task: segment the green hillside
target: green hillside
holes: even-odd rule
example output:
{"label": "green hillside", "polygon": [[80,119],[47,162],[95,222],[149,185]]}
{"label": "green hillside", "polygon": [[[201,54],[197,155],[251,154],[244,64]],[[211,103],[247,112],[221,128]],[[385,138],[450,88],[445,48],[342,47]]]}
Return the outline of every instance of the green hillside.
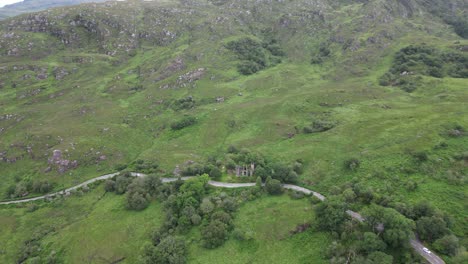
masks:
{"label": "green hillside", "polygon": [[[459,241],[459,250],[453,254],[442,249],[433,238],[422,239],[449,263],[462,263],[468,258],[462,247],[468,247],[467,175],[468,171],[468,26],[466,1],[418,0],[310,0],[275,1],[225,0],[161,1],[112,2],[56,8],[32,14],[25,14],[0,21],[0,196],[5,200],[34,196],[71,186],[101,175],[125,169],[168,176],[177,168],[185,175],[221,173],[221,180],[240,181],[232,173],[236,165],[257,164],[255,176],[242,180],[255,182],[256,176],[292,182],[342,200],[348,208],[362,212],[372,204],[394,209],[415,222],[414,230],[421,230],[421,217],[442,219],[446,225],[443,235],[454,234]],[[71,197],[61,202],[41,203],[39,210],[29,213],[26,207],[0,206],[0,221],[9,231],[0,233],[0,259],[7,263],[45,260],[53,250],[62,263],[111,263],[122,258],[123,263],[141,261],[141,249],[150,239],[151,230],[163,224],[165,209],[159,196],[142,212],[125,209],[125,199],[98,186],[79,197]],[[328,263],[343,263],[341,257],[325,253],[333,241],[342,240],[343,247],[372,261],[367,253],[359,253],[351,239],[340,236],[342,230],[328,233],[316,225],[315,206],[305,200],[292,200],[286,196],[272,197],[265,194],[254,201],[244,201],[232,215],[235,228],[250,228],[254,234],[250,241],[238,241],[231,236],[220,248],[208,249],[202,247],[200,225],[176,234],[186,239],[189,263],[287,263]],[[280,229],[272,220],[277,215],[292,215],[284,224],[284,236],[269,237],[262,225],[251,221],[264,221]],[[393,256],[393,263],[420,263],[409,248],[399,249],[389,247],[383,251]],[[41,253],[20,257],[21,245],[34,238],[34,233],[41,233],[36,240]],[[305,232],[289,236],[288,232],[305,221],[306,216],[313,227]],[[418,215],[411,212],[423,202],[429,202],[432,213]],[[239,259],[231,262],[220,260],[230,253]],[[92,248],[75,251],[89,239]],[[98,220],[115,222],[115,229],[103,225]],[[126,246],[107,244],[103,240],[122,241]],[[268,203],[278,204],[278,211],[270,212]],[[219,194],[220,190],[208,189],[206,195]],[[266,213],[253,217],[256,208]],[[365,263],[357,256],[352,263]],[[71,215],[81,210],[87,215]]]}

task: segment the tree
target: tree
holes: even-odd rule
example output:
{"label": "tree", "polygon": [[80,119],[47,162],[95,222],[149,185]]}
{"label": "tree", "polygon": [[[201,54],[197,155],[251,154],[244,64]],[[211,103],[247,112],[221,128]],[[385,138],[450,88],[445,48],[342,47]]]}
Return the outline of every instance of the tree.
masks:
{"label": "tree", "polygon": [[237,210],[237,203],[235,199],[231,197],[227,197],[225,198],[224,198],[221,204],[221,206],[225,211],[229,212],[233,212]]}
{"label": "tree", "polygon": [[368,258],[369,264],[392,264],[393,262],[393,257],[384,253],[379,251],[376,251],[369,254]]}
{"label": "tree", "polygon": [[436,240],[433,244],[434,248],[438,251],[450,256],[455,256],[457,253],[459,246],[459,241],[457,237],[453,235],[448,235]]}
{"label": "tree", "polygon": [[256,185],[257,189],[261,189],[260,190],[263,188],[262,183],[262,179],[259,175],[259,177],[257,177],[256,181]]}
{"label": "tree", "polygon": [[173,264],[182,264],[186,263],[188,251],[184,241],[182,239],[171,236],[167,236],[161,240],[159,244],[155,247],[149,244],[145,245],[144,252],[145,252],[144,261],[147,264],[158,264],[162,263]]}
{"label": "tree", "polygon": [[156,196],[159,188],[162,184],[161,180],[157,175],[151,174],[144,178],[144,187],[147,191],[147,192],[153,196]]}
{"label": "tree", "polygon": [[105,191],[109,192],[113,192],[115,191],[116,183],[116,182],[110,179],[109,179],[105,181],[105,187],[104,185]]}
{"label": "tree", "polygon": [[269,194],[276,195],[278,195],[282,193],[283,191],[281,184],[281,183],[279,180],[273,179],[269,176],[267,179],[265,184],[266,190]]}
{"label": "tree", "polygon": [[371,232],[365,232],[363,238],[360,242],[360,249],[366,253],[368,254],[375,251],[382,251],[386,249],[386,244],[375,234]]}
{"label": "tree", "polygon": [[220,246],[224,243],[227,238],[228,234],[227,225],[222,222],[218,220],[213,220],[215,221],[212,221],[201,230],[202,234],[203,243],[204,247],[209,248],[215,248]]}
{"label": "tree", "polygon": [[200,211],[204,214],[210,214],[214,209],[214,204],[209,200],[211,199],[205,198],[200,205]]}
{"label": "tree", "polygon": [[219,179],[221,177],[222,173],[220,169],[216,167],[214,167],[208,172],[210,173],[208,173],[211,178],[215,179]]}
{"label": "tree", "polygon": [[343,193],[343,195],[346,201],[348,202],[352,202],[356,199],[356,195],[352,189],[351,188],[347,188]]}
{"label": "tree", "polygon": [[232,226],[232,217],[227,213],[223,211],[218,211],[212,214],[211,219],[213,221],[219,221],[226,225],[226,227],[228,227]]}
{"label": "tree", "polygon": [[125,174],[126,175],[121,175],[117,176],[116,180],[115,191],[118,194],[122,194],[126,192],[128,187],[132,181],[131,176],[129,176]]}
{"label": "tree", "polygon": [[413,206],[413,219],[416,220],[424,216],[428,216],[428,217],[432,216],[435,212],[435,210],[433,206],[426,201],[422,201]]}
{"label": "tree", "polygon": [[322,203],[317,206],[315,210],[318,222],[319,227],[323,230],[340,232],[342,228],[344,223],[348,217],[346,213],[347,208],[345,203],[340,200],[336,198],[331,198],[326,200]]}
{"label": "tree", "polygon": [[135,210],[139,211],[144,209],[149,205],[149,201],[148,200],[142,193],[136,192],[131,192],[127,193],[127,208],[131,210]]}
{"label": "tree", "polygon": [[426,240],[430,242],[432,242],[436,240],[449,233],[450,232],[447,227],[447,225],[443,219],[439,217],[435,216],[431,216],[433,217],[422,217],[418,220],[416,222],[416,228],[417,232],[421,239]]}
{"label": "tree", "polygon": [[[366,220],[366,222],[369,226],[375,232],[383,232],[383,239],[387,245],[394,248],[398,248],[403,246],[407,244],[409,240],[413,233],[412,231],[414,228],[414,222],[404,216],[394,209],[390,208],[386,208],[375,204],[371,204],[371,205],[363,210],[363,215]],[[379,228],[376,227],[381,226],[384,228],[383,231]]]}

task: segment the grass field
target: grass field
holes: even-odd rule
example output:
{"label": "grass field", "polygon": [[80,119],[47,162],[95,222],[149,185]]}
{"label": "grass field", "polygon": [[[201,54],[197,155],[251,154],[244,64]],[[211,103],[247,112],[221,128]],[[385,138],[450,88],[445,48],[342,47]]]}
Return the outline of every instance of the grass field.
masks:
{"label": "grass field", "polygon": [[269,196],[248,203],[239,208],[239,212],[235,216],[234,223],[235,227],[251,233],[253,239],[246,241],[240,241],[233,239],[228,240],[224,245],[219,248],[212,250],[205,249],[196,244],[191,245],[189,263],[327,263],[324,252],[330,239],[328,234],[309,230],[295,235],[289,234],[299,225],[312,222],[314,215],[311,204],[306,199],[298,200],[293,200],[286,196],[273,197]]}

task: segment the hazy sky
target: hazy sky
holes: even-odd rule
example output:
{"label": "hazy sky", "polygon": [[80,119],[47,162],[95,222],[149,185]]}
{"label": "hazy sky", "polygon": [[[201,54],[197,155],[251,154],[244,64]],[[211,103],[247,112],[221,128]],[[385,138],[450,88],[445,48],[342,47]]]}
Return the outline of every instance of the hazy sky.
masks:
{"label": "hazy sky", "polygon": [[0,0],[0,7],[2,7],[8,4],[17,3],[15,2],[20,2],[23,0]]}

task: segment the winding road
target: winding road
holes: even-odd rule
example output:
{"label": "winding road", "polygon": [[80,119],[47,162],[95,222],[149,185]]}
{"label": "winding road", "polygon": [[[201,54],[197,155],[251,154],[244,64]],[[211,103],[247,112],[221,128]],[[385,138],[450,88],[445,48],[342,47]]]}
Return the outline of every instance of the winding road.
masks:
{"label": "winding road", "polygon": [[[9,201],[0,202],[0,205],[4,205],[24,203],[65,195],[70,192],[98,181],[110,179],[120,174],[119,172],[100,176],[89,180],[77,185],[58,192],[36,197]],[[439,257],[426,248],[416,237],[415,239],[410,239],[410,245],[415,251],[417,253],[425,259],[431,264],[445,264],[445,262]],[[213,181],[209,180],[208,184],[215,187],[228,188],[239,188],[252,187],[256,185],[255,183],[229,183]],[[282,188],[297,191],[309,195],[311,194],[320,200],[323,201],[327,198],[321,194],[299,186],[288,184],[282,184]],[[365,218],[358,213],[347,209],[346,214],[360,222],[364,222]],[[160,178],[163,183],[173,182],[179,179],[177,178]],[[132,172],[131,175],[135,177],[143,177],[147,174]],[[194,177],[181,177],[183,181]]]}

